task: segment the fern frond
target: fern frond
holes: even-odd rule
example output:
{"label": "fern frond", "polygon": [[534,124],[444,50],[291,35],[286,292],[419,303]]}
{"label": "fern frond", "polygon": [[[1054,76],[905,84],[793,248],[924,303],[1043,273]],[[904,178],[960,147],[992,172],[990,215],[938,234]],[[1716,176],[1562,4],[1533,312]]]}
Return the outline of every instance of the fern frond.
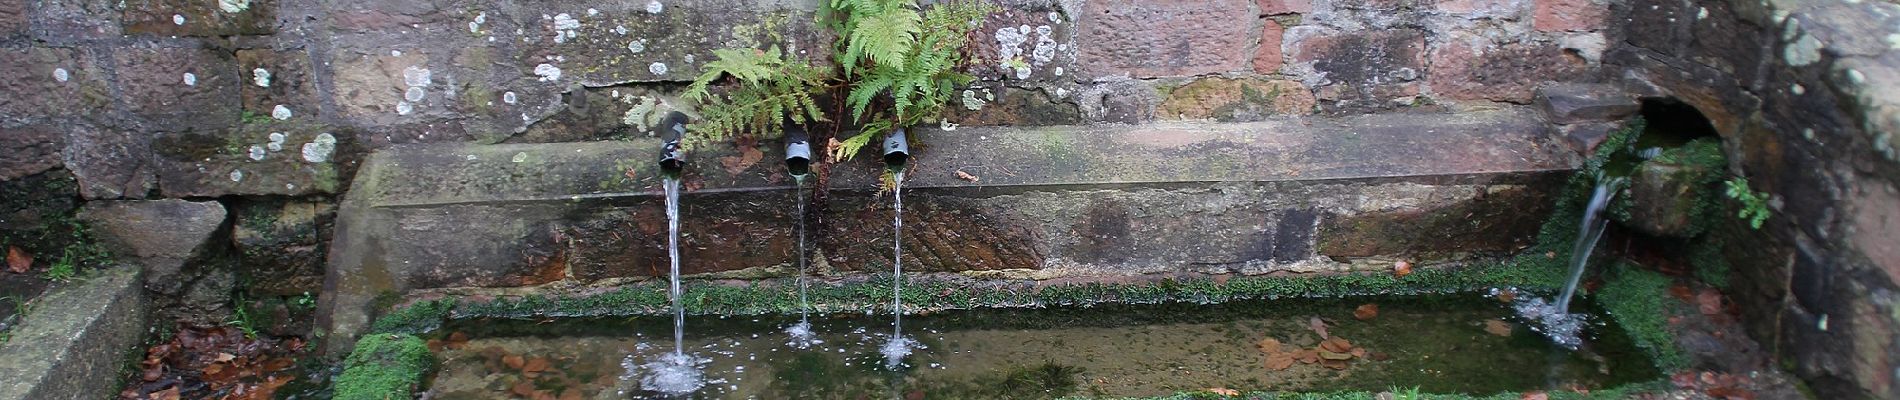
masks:
{"label": "fern frond", "polygon": [[853,158],[863,147],[867,146],[877,133],[888,129],[888,124],[883,129],[873,130],[875,124],[865,126],[866,129],[855,135],[847,139],[840,142],[839,145],[831,149],[828,158],[832,160],[844,161]]}

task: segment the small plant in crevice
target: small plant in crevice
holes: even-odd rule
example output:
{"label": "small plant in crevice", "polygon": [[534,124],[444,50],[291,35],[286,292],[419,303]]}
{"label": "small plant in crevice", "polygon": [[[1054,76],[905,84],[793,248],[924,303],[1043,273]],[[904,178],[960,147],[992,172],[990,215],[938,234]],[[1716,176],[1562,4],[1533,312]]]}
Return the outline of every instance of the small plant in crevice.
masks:
{"label": "small plant in crevice", "polygon": [[[816,121],[858,124],[863,128],[857,134],[830,144],[826,153],[833,160],[848,160],[881,132],[936,120],[957,89],[975,79],[957,71],[963,62],[964,47],[983,17],[998,9],[986,1],[950,1],[924,6],[917,0],[830,0],[820,14],[823,25],[834,32],[839,41],[832,44],[836,69],[822,67],[779,50],[779,46],[726,48],[713,51],[717,59],[704,65],[701,73],[680,97],[696,106],[701,118],[688,129],[698,134],[689,144],[725,139],[744,133],[771,137],[787,121],[802,124]],[[849,115],[828,115],[818,104],[818,95],[840,88],[848,88],[836,114],[849,107]]]}
{"label": "small plant in crevice", "polygon": [[1737,217],[1748,221],[1752,229],[1760,229],[1766,219],[1770,217],[1772,213],[1768,205],[1768,194],[1751,190],[1746,177],[1736,177],[1725,182],[1726,196],[1739,202],[1741,206],[1738,212]]}

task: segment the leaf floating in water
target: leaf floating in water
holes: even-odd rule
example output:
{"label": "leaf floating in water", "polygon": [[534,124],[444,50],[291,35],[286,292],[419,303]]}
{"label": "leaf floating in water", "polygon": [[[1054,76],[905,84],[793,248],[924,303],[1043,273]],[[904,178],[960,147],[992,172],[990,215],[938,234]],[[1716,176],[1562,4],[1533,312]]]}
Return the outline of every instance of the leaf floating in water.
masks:
{"label": "leaf floating in water", "polygon": [[1316,317],[1311,317],[1308,323],[1308,328],[1312,330],[1321,337],[1322,340],[1330,337],[1327,330],[1327,325],[1320,317],[1314,316]]}
{"label": "leaf floating in water", "polygon": [[1369,303],[1360,306],[1355,309],[1353,314],[1356,319],[1363,321],[1370,320],[1378,316],[1379,309],[1377,305]]}
{"label": "leaf floating in water", "polygon": [[1491,319],[1486,321],[1485,322],[1485,331],[1496,336],[1510,336],[1513,331],[1513,327],[1510,323],[1496,319]]}
{"label": "leaf floating in water", "polygon": [[1265,367],[1271,371],[1281,371],[1289,368],[1297,361],[1294,353],[1281,352],[1270,355],[1265,362]]}
{"label": "leaf floating in water", "polygon": [[1395,262],[1393,269],[1395,276],[1401,278],[1412,273],[1412,266],[1410,262],[1402,260]]}
{"label": "leaf floating in water", "polygon": [[1352,348],[1351,343],[1344,338],[1334,337],[1324,341],[1319,345],[1320,349],[1336,353],[1348,353]]}
{"label": "leaf floating in water", "polygon": [[1264,354],[1271,355],[1282,352],[1282,343],[1274,338],[1266,338],[1256,343],[1256,347],[1260,349]]}
{"label": "leaf floating in water", "polygon": [[1530,392],[1526,392],[1521,395],[1520,400],[1548,400],[1549,398],[1548,394],[1544,392],[1540,391],[1532,391]]}
{"label": "leaf floating in water", "polygon": [[8,246],[6,260],[9,271],[16,273],[26,273],[29,269],[33,260],[31,256],[24,251],[17,247]]}

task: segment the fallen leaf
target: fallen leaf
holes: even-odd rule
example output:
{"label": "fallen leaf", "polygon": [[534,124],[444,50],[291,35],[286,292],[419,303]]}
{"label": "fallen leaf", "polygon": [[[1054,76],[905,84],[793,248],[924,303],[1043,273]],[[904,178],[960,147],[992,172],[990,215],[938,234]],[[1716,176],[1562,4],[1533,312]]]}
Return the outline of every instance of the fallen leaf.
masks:
{"label": "fallen leaf", "polygon": [[1490,319],[1485,322],[1484,330],[1491,334],[1499,336],[1511,336],[1514,327],[1509,323],[1498,319]]}
{"label": "fallen leaf", "polygon": [[1264,353],[1270,355],[1280,353],[1282,353],[1282,344],[1276,338],[1265,338],[1255,344]]}
{"label": "fallen leaf", "polygon": [[1327,330],[1327,324],[1319,317],[1315,316],[1310,318],[1308,324],[1308,328],[1312,330],[1323,339],[1330,337]]}
{"label": "fallen leaf", "polygon": [[8,270],[14,273],[25,273],[30,269],[32,261],[32,257],[23,250],[17,247],[9,246],[7,252],[6,259]]}
{"label": "fallen leaf", "polygon": [[1686,302],[1693,300],[1694,295],[1691,289],[1687,285],[1677,284],[1668,288],[1669,294],[1673,297]]}
{"label": "fallen leaf", "polygon": [[1240,395],[1239,391],[1233,389],[1221,388],[1210,388],[1205,391],[1212,393],[1224,396],[1238,396]]}
{"label": "fallen leaf", "polygon": [[1353,355],[1346,353],[1342,353],[1322,350],[1317,353],[1320,359],[1324,360],[1343,361],[1352,359]]}
{"label": "fallen leaf", "polygon": [[233,354],[220,352],[216,355],[215,360],[217,362],[227,362],[231,361],[237,357]]}
{"label": "fallen leaf", "polygon": [[579,388],[569,388],[564,390],[559,397],[559,400],[582,400],[584,395]]}
{"label": "fallen leaf", "polygon": [[1322,342],[1319,347],[1323,350],[1339,353],[1347,353],[1352,347],[1350,342],[1343,338],[1337,337],[1333,337]]}
{"label": "fallen leaf", "polygon": [[755,147],[746,146],[742,149],[739,155],[734,156],[722,157],[720,161],[726,172],[733,175],[737,175],[748,169],[763,159],[763,153]]}
{"label": "fallen leaf", "polygon": [[1369,320],[1375,318],[1378,314],[1379,309],[1377,305],[1368,303],[1360,306],[1355,309],[1353,314],[1356,319],[1363,321]]}
{"label": "fallen leaf", "polygon": [[537,357],[527,361],[521,369],[525,372],[537,373],[545,371],[549,368],[551,363],[547,358],[541,357]]}
{"label": "fallen leaf", "polygon": [[1412,273],[1412,265],[1407,261],[1402,260],[1395,263],[1393,269],[1396,277],[1403,277]]}
{"label": "fallen leaf", "polygon": [[1275,353],[1267,357],[1265,362],[1265,366],[1268,370],[1275,371],[1285,370],[1291,367],[1297,359],[1293,353],[1283,353]]}
{"label": "fallen leaf", "polygon": [[450,334],[445,342],[445,347],[449,349],[460,349],[465,346],[469,339],[469,338],[464,332],[454,332]]}
{"label": "fallen leaf", "polygon": [[1702,314],[1712,316],[1723,313],[1722,301],[1722,297],[1720,293],[1712,289],[1706,289],[1695,296],[1699,310]]}
{"label": "fallen leaf", "polygon": [[1364,348],[1362,347],[1352,348],[1350,353],[1355,357],[1360,358],[1364,358],[1368,356],[1369,352]]}
{"label": "fallen leaf", "polygon": [[179,387],[173,385],[173,387],[163,390],[151,393],[151,399],[156,400],[179,400],[180,398]]}
{"label": "fallen leaf", "polygon": [[1548,400],[1549,398],[1548,394],[1544,392],[1540,391],[1532,391],[1523,393],[1519,400]]}
{"label": "fallen leaf", "polygon": [[979,182],[980,178],[961,170],[955,172],[957,178],[970,182]]}
{"label": "fallen leaf", "polygon": [[502,359],[504,364],[511,369],[521,370],[525,363],[525,359],[519,355],[507,355]]}
{"label": "fallen leaf", "polygon": [[536,392],[531,381],[524,380],[518,382],[511,386],[510,392],[521,397],[530,397]]}
{"label": "fallen leaf", "polygon": [[1293,354],[1294,357],[1303,363],[1310,364],[1318,362],[1320,359],[1317,349],[1305,349]]}
{"label": "fallen leaf", "polygon": [[1367,358],[1374,361],[1387,361],[1392,359],[1391,355],[1387,353],[1379,352],[1368,352]]}
{"label": "fallen leaf", "polygon": [[1323,360],[1318,363],[1327,368],[1335,370],[1344,370],[1349,366],[1348,362],[1344,360]]}

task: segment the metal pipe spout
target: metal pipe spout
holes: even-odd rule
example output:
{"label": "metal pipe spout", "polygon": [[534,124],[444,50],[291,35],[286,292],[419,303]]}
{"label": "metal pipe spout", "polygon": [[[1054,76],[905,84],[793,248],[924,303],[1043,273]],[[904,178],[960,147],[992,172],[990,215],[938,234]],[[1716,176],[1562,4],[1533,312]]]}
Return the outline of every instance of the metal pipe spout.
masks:
{"label": "metal pipe spout", "polygon": [[893,132],[889,133],[883,143],[883,159],[887,167],[894,170],[902,171],[906,165],[909,157],[908,143],[906,135],[906,129],[902,128],[897,128]]}
{"label": "metal pipe spout", "polygon": [[788,121],[784,124],[785,157],[785,164],[790,174],[796,177],[809,175],[812,160],[811,149],[809,142],[809,134],[804,126]]}
{"label": "metal pipe spout", "polygon": [[671,177],[677,177],[683,172],[684,164],[684,155],[681,142],[686,132],[687,116],[681,112],[675,111],[667,114],[659,126],[659,134],[662,141],[661,153],[658,162],[662,174]]}

